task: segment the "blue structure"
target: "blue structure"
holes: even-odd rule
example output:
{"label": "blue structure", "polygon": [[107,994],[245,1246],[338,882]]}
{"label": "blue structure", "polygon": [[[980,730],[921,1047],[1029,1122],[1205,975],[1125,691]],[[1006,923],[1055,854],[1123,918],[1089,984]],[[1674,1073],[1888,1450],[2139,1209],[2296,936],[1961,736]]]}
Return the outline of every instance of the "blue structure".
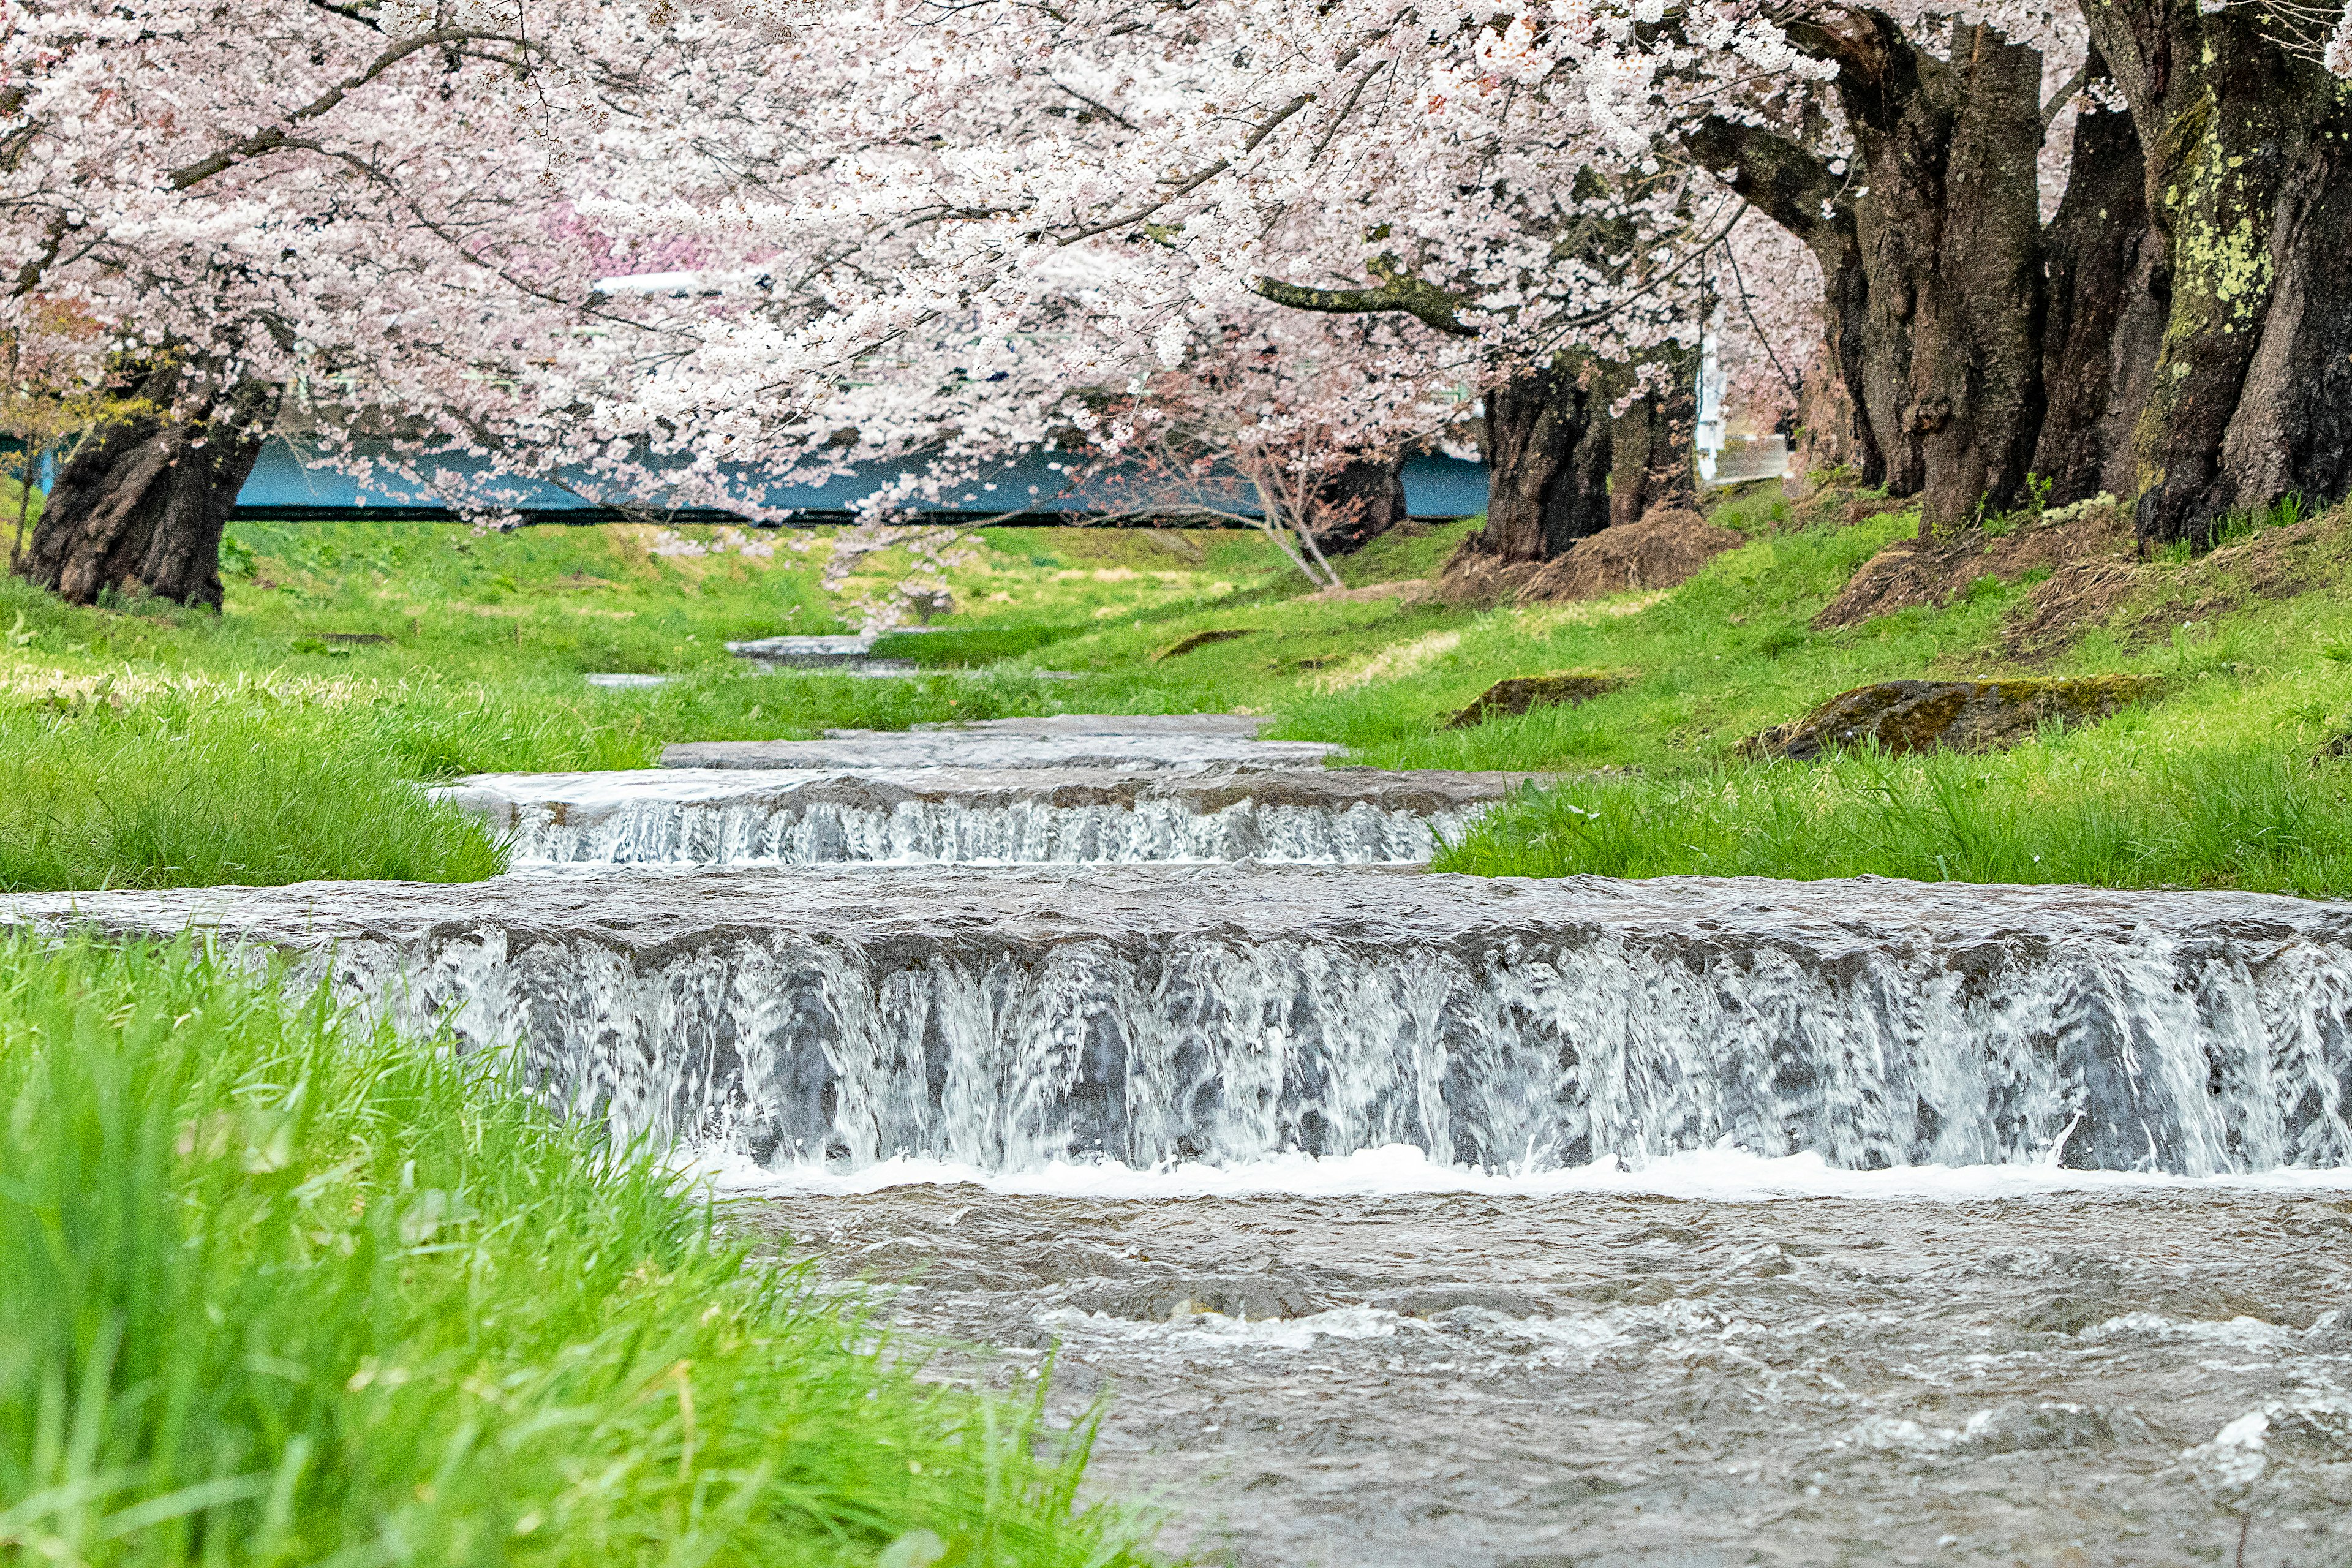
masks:
{"label": "blue structure", "polygon": [[[339,520],[384,516],[418,521],[446,519],[454,514],[429,497],[418,497],[388,479],[364,485],[337,469],[309,466],[301,450],[280,437],[269,441],[240,493],[235,515],[247,519]],[[1024,509],[1023,522],[1047,522],[1134,510],[1150,498],[1132,493],[1066,492],[1066,480],[1042,454],[1018,459],[957,495],[932,515],[975,521]],[[490,479],[488,464],[461,458],[436,459],[436,465],[481,479],[509,505],[531,521],[593,523],[642,515],[599,501],[597,487],[583,481],[578,491],[552,483]],[[1402,476],[1410,516],[1446,520],[1482,513],[1487,503],[1484,465],[1439,456],[1408,458]],[[842,478],[818,486],[743,486],[769,505],[794,510],[794,522],[810,525],[845,521],[856,501],[899,468],[872,478]],[[683,521],[727,521],[732,514],[703,509],[669,510],[656,504],[651,509]]]}

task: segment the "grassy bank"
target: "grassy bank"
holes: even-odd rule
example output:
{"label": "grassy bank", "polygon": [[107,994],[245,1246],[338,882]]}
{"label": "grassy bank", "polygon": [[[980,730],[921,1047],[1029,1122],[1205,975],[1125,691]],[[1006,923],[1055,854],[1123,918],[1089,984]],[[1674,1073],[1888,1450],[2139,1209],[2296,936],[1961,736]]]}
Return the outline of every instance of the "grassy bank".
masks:
{"label": "grassy bank", "polygon": [[[1490,872],[1750,870],[1793,877],[1855,872],[2255,886],[2320,893],[2352,889],[2332,826],[2347,814],[2336,740],[2352,728],[2352,514],[2250,522],[2212,556],[2108,563],[2108,591],[2047,636],[2051,567],[1985,572],[1946,599],[1822,629],[1813,621],[1875,553],[1916,531],[1916,514],[1747,491],[1714,511],[1747,540],[1678,588],[1588,602],[1479,610],[1397,596],[1316,596],[1264,542],[1245,532],[995,529],[966,540],[945,572],[954,605],[927,631],[890,637],[877,652],[919,665],[910,679],[756,671],[724,653],[728,639],[842,629],[843,600],[824,584],[836,536],[683,528],[527,529],[484,536],[444,523],[236,524],[229,538],[226,614],[215,617],[140,605],[77,611],[11,584],[1,590],[0,728],[24,781],[0,793],[0,884],[20,888],[368,875],[465,879],[494,868],[498,855],[464,819],[415,803],[412,784],[471,772],[645,766],[670,741],[803,738],[824,730],[1069,710],[1250,710],[1273,715],[1273,735],[1337,741],[1370,765],[1555,770],[1581,776],[1556,797],[1504,813],[1443,863]],[[1761,768],[1730,760],[1735,742],[1846,689],[1885,679],[2112,672],[2158,676],[2162,700],[2124,718],[1996,757]],[[1448,720],[1496,679],[1557,670],[1611,670],[1623,685],[1594,701],[1449,729]],[[1357,588],[1431,576],[1472,525],[1401,531],[1340,564]],[[847,584],[868,596],[924,569],[902,548],[858,556]],[[660,673],[669,683],[646,690],[590,688],[591,670]],[[1200,630],[1237,634],[1173,652]]]}
{"label": "grassy bank", "polygon": [[707,1213],[657,1168],[551,1121],[485,1068],[347,1031],[320,1005],[289,1009],[274,991],[204,955],[140,946],[44,948],[0,941],[0,1561],[94,1564],[687,1563],[929,1568],[1126,1563],[1119,1521],[1072,1505],[1080,1452],[1045,1441],[1024,1414],[920,1383],[908,1363],[883,1358],[856,1318],[713,1233]]}
{"label": "grassy bank", "polygon": [[1582,779],[1527,795],[1435,856],[1435,869],[1507,876],[1751,876],[1801,879],[1874,875],[1932,881],[2236,888],[2319,895],[2352,889],[2352,819],[2343,776],[2272,747],[2217,748],[2168,755],[2055,740],[1995,758],[1940,755],[1902,760],[1864,755],[1651,780]]}

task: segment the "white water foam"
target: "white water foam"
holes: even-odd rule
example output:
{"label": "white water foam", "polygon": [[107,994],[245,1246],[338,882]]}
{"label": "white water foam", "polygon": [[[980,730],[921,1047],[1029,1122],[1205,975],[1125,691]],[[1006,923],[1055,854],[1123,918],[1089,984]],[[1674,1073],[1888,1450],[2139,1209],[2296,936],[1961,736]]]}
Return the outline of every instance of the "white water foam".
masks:
{"label": "white water foam", "polygon": [[1360,803],[1344,809],[1248,801],[1204,813],[1181,801],[1145,800],[1131,805],[1059,805],[1040,802],[977,805],[952,799],[900,801],[885,809],[819,800],[773,804],[663,800],[632,802],[591,817],[530,803],[515,808],[511,836],[516,870],[582,863],[656,866],[810,865],[835,863],[1003,865],[1257,861],[1289,864],[1410,864],[1428,861],[1435,835],[1458,837],[1479,815],[1475,809],[1426,816]]}
{"label": "white water foam", "polygon": [[1723,1148],[1629,1163],[1612,1156],[1579,1167],[1543,1171],[1497,1171],[1443,1165],[1412,1144],[1391,1144],[1342,1155],[1318,1157],[1297,1152],[1225,1164],[1176,1161],[1143,1170],[1106,1162],[1051,1162],[1036,1169],[1000,1173],[961,1162],[899,1157],[856,1168],[806,1164],[771,1167],[730,1150],[680,1150],[675,1163],[681,1174],[721,1196],[856,1195],[912,1186],[969,1186],[1001,1194],[1113,1201],[1268,1197],[1353,1198],[1446,1194],[1537,1198],[1587,1194],[1740,1203],[1830,1198],[1958,1204],[2060,1194],[2131,1195],[2192,1190],[2223,1190],[2289,1195],[2352,1192],[2352,1165],[2195,1177],[2137,1172],[2071,1170],[2047,1163],[1910,1166],[1872,1171],[1841,1170],[1811,1152],[1773,1157]]}

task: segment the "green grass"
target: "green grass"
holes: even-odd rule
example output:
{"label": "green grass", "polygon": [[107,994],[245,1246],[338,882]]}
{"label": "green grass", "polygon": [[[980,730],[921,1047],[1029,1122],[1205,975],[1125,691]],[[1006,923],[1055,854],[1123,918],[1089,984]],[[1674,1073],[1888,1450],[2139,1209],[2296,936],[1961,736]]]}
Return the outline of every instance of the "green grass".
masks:
{"label": "green grass", "polygon": [[2315,895],[2352,888],[2352,813],[2347,772],[2258,747],[2140,755],[2054,738],[1993,758],[1938,754],[1909,760],[1851,754],[1821,763],[1717,770],[1674,780],[1585,780],[1528,794],[1437,856],[1434,868],[1486,875],[1746,876],[1809,879],[1870,874],[1932,881],[2240,888]]}
{"label": "green grass", "polygon": [[[1844,523],[1845,494],[1797,504],[1759,485],[1736,491],[1713,515],[1748,539],[1677,590],[1589,604],[1477,610],[1383,598],[1317,598],[1264,540],[1247,531],[992,528],[963,542],[946,574],[955,607],[925,634],[887,637],[877,650],[925,667],[904,681],[755,671],[724,654],[732,638],[841,629],[840,601],[820,584],[835,535],[542,527],[483,536],[449,523],[238,524],[232,528],[226,614],[216,617],[142,604],[74,611],[12,583],[0,592],[0,726],[34,784],[0,792],[0,879],[18,888],[351,875],[472,876],[492,864],[465,825],[396,805],[408,784],[471,772],[646,766],[672,741],[803,738],[820,731],[1050,712],[1249,710],[1274,716],[1271,735],[1339,742],[1362,764],[1607,773],[1635,818],[1666,836],[1684,816],[1753,826],[1767,799],[1835,796],[1835,816],[1865,822],[1876,796],[1858,784],[1781,782],[1726,761],[1736,742],[1851,687],[1886,679],[2136,671],[2163,676],[2168,694],[2142,716],[2066,738],[2063,767],[2027,752],[1977,770],[2035,810],[2139,813],[2141,847],[2066,859],[2087,879],[2255,882],[2323,891],[2349,888],[2330,857],[2180,856],[2154,847],[2192,830],[2133,797],[2164,766],[2270,769],[2296,785],[2266,795],[2279,812],[2334,812],[2336,763],[2309,761],[2352,725],[2339,651],[2352,646],[2352,513],[2323,514],[2300,597],[2269,599],[2248,574],[2249,549],[2147,563],[2121,618],[2030,662],[2006,645],[2006,628],[2040,575],[1980,579],[1955,603],[1819,632],[1809,623],[1871,554],[1917,528],[1916,511]],[[1625,686],[1592,702],[1448,730],[1444,722],[1497,679],[1571,669],[1623,671]],[[1459,524],[1394,532],[1339,563],[1352,584],[1430,576],[1469,530]],[[1571,819],[1514,816],[1453,864],[1494,868],[1599,865],[1573,834],[1539,854],[1528,846]],[[1834,835],[1770,863],[1886,871],[2016,863],[1927,849],[1888,831],[1861,860]],[[867,595],[919,574],[920,562],[896,548],[861,558],[849,586]],[[2306,516],[2296,505],[2234,523],[2226,542],[2261,552]],[[674,679],[654,690],[592,690],[580,679],[592,669],[655,669]],[[1901,795],[1928,789],[1942,762],[1887,763]],[[302,804],[321,778],[367,811],[335,815]],[[1204,628],[1245,633],[1160,661],[1153,656]],[[171,836],[166,800],[202,830]],[[2300,833],[2284,816],[2248,832]]]}
{"label": "green grass", "polygon": [[0,750],[10,758],[10,777],[0,792],[0,890],[110,886],[274,884],[324,877],[466,882],[498,873],[506,857],[477,820],[424,797],[410,784],[378,713],[362,708],[358,724],[336,707],[277,697],[257,687],[220,698],[168,691],[117,710],[106,700],[0,712]]}
{"label": "green grass", "polygon": [[734,1564],[1058,1568],[1129,1563],[1122,1520],[1073,1503],[1086,1436],[1050,1437],[1029,1407],[991,1405],[919,1380],[918,1364],[845,1307],[714,1228],[711,1212],[658,1166],[549,1118],[491,1068],[341,1024],[319,999],[298,1006],[230,961],[151,945],[45,947],[20,934],[0,946],[0,1561],[86,1564]]}

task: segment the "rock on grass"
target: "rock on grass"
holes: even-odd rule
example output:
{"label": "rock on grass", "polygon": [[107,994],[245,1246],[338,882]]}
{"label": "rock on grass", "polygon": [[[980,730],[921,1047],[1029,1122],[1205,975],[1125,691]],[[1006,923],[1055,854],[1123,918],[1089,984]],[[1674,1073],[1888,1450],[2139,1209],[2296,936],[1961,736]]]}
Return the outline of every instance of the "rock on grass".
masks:
{"label": "rock on grass", "polygon": [[1590,672],[1556,672],[1538,676],[1509,679],[1495,683],[1469,705],[1449,719],[1444,729],[1465,729],[1494,717],[1523,714],[1537,707],[1579,704],[1613,690],[1624,684],[1624,676]]}
{"label": "rock on grass", "polygon": [[2048,719],[2073,724],[2094,722],[2155,694],[2159,683],[2152,677],[2119,674],[2079,679],[2027,679],[1985,681],[1898,680],[1877,683],[1839,694],[1797,721],[1769,729],[1741,742],[1736,752],[1748,757],[1809,760],[1832,750],[1874,745],[1891,755],[1930,750],[1989,751],[2014,744],[2031,736]]}

